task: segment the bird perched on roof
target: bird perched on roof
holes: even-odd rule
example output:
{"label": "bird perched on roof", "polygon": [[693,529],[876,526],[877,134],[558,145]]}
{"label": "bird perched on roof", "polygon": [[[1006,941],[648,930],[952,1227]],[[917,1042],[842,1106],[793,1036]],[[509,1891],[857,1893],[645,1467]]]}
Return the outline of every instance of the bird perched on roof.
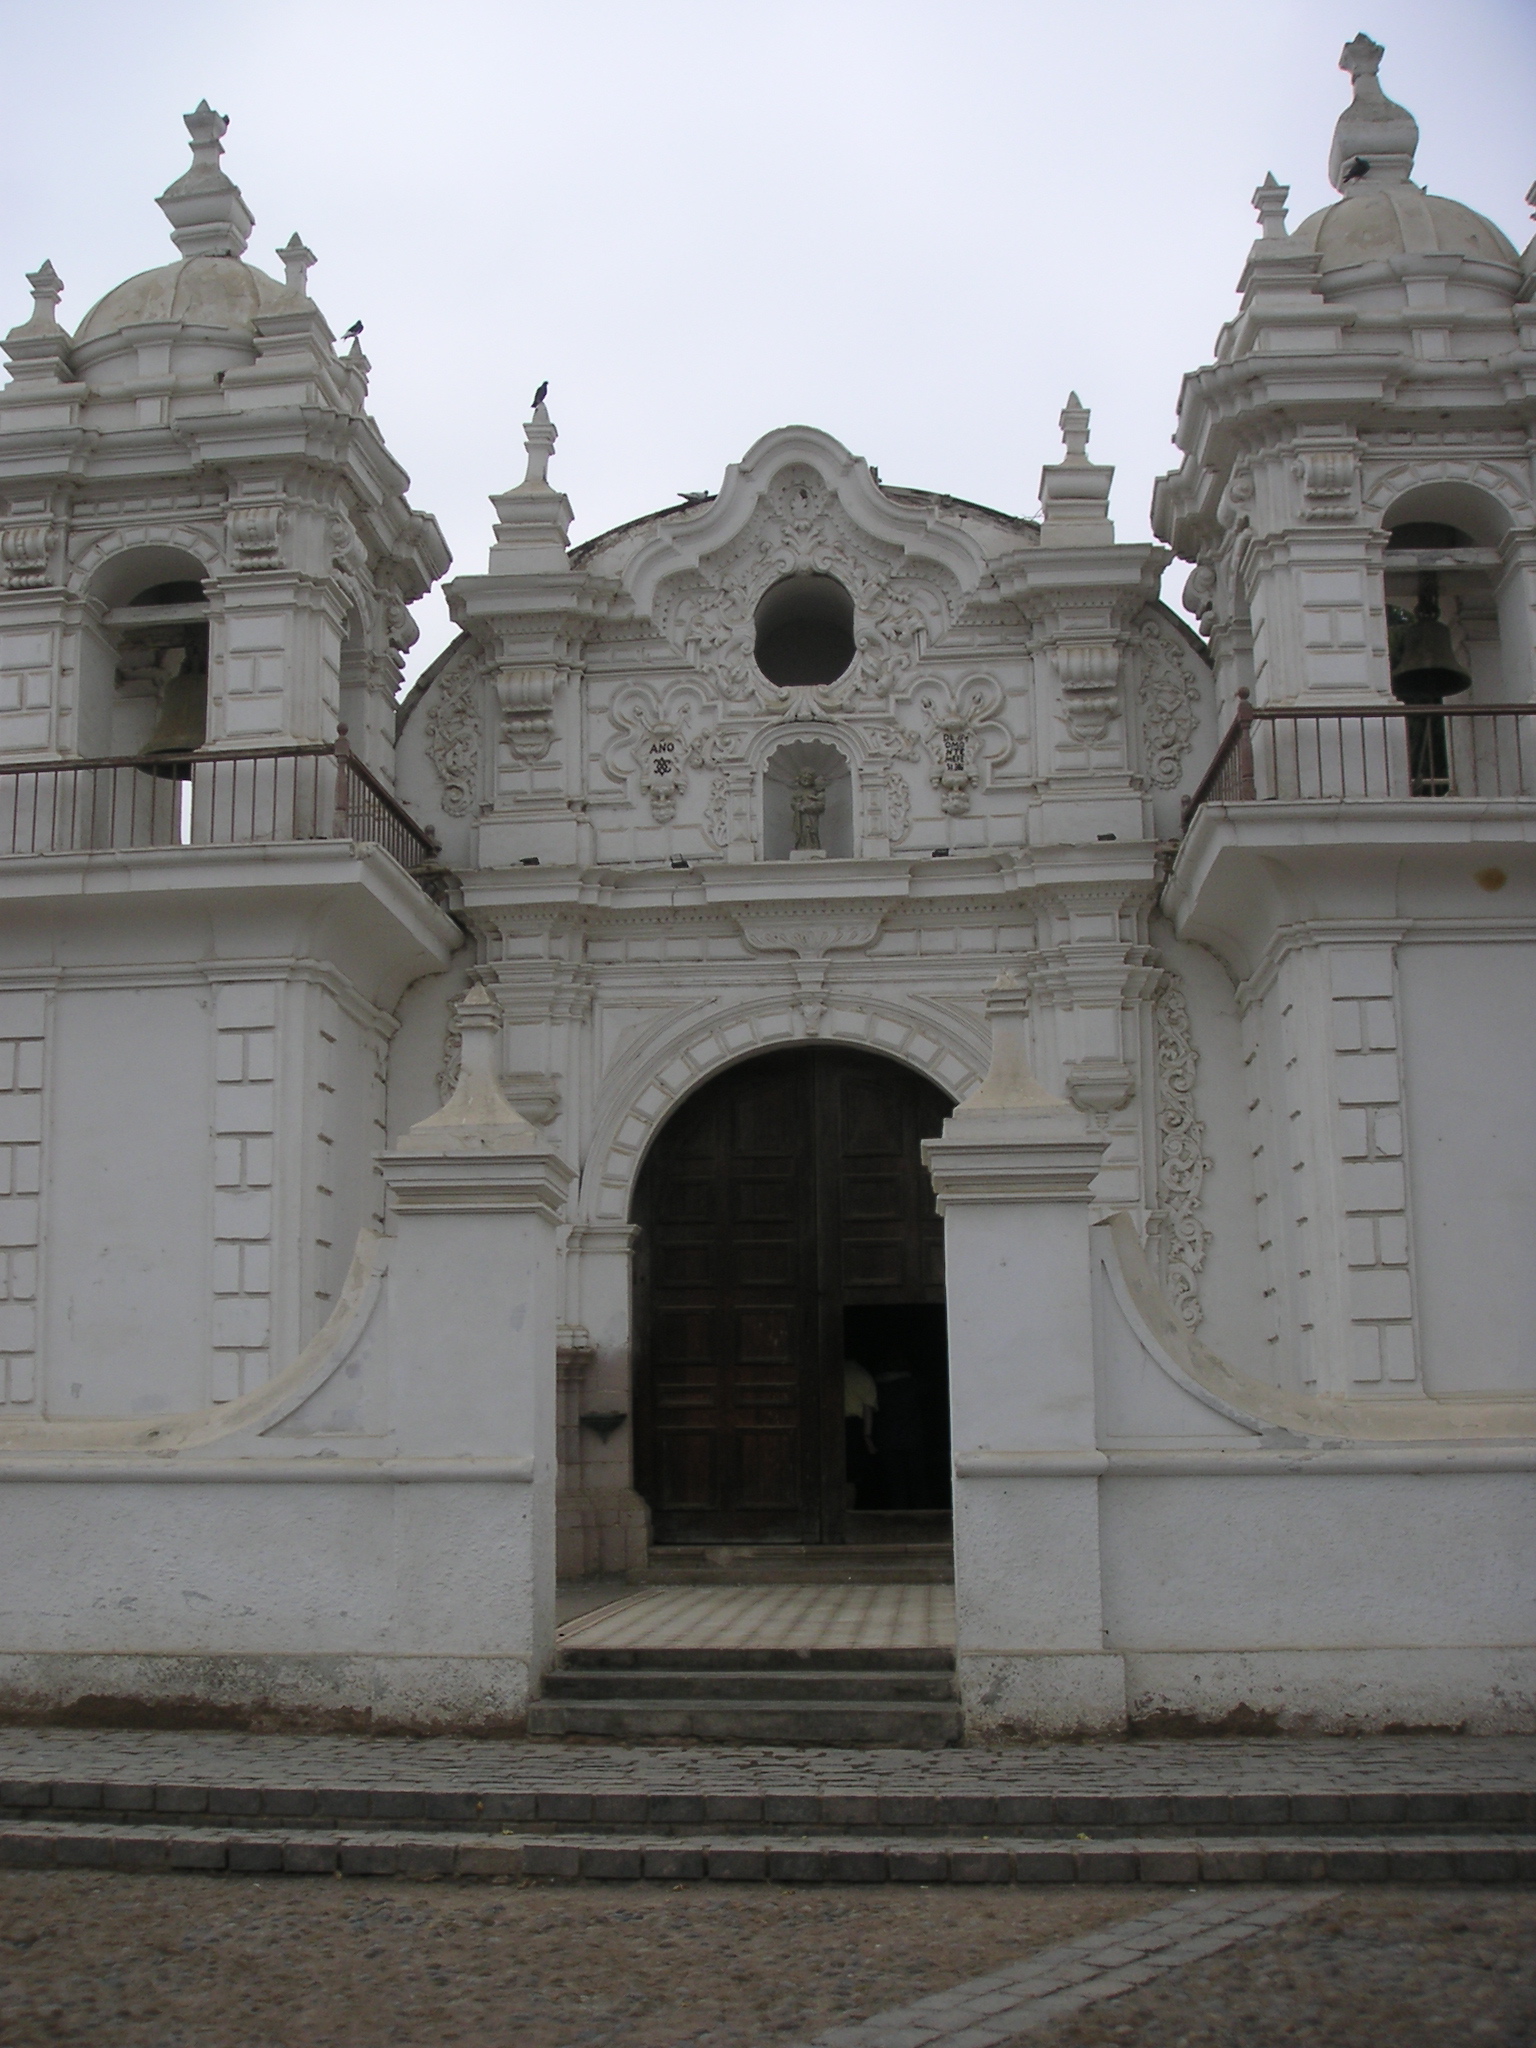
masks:
{"label": "bird perched on roof", "polygon": [[1364,177],[1371,169],[1371,163],[1362,157],[1355,157],[1344,173],[1342,183],[1346,184]]}
{"label": "bird perched on roof", "polygon": [[535,410],[545,402],[549,388],[549,382],[546,380],[540,383],[533,396],[532,405]]}
{"label": "bird perched on roof", "polygon": [[357,320],[344,333],[342,339],[355,339],[361,336],[364,326],[363,320]]}
{"label": "bird perched on roof", "polygon": [[690,505],[697,504],[709,500],[713,494],[707,491],[699,490],[683,490],[678,492],[678,496]]}

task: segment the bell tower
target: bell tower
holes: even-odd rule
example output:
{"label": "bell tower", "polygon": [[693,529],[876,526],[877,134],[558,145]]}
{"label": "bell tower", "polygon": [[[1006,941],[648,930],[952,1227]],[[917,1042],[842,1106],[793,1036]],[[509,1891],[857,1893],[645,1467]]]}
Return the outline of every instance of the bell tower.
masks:
{"label": "bell tower", "polygon": [[1536,603],[1536,526],[1530,496],[1529,396],[1536,373],[1536,242],[1522,256],[1493,222],[1412,182],[1418,123],[1380,87],[1381,45],[1359,34],[1340,55],[1354,95],[1337,124],[1328,161],[1338,200],[1287,232],[1287,189],[1269,175],[1253,196],[1261,227],[1242,274],[1240,310],[1219,334],[1215,360],[1184,379],[1176,439],[1185,459],[1154,491],[1154,530],[1195,566],[1184,593],[1212,647],[1225,714],[1245,684],[1256,707],[1439,702],[1470,689],[1473,701],[1524,700],[1531,692],[1530,625]]}
{"label": "bell tower", "polygon": [[161,196],[178,259],[117,286],[69,334],[56,318],[64,283],[50,262],[31,274],[33,313],[4,340],[11,376],[0,396],[0,758],[83,757],[328,742],[345,721],[354,751],[388,784],[392,782],[394,709],[405,651],[417,636],[406,608],[447,569],[448,555],[436,523],[406,503],[407,480],[366,410],[369,365],[356,338],[343,354],[307,286],[314,257],[295,234],[280,251],[282,283],[243,260],[253,216],[220,163],[227,120],[203,102],[186,120],[194,162]]}
{"label": "bell tower", "polygon": [[[1185,460],[1154,491],[1154,528],[1194,565],[1185,595],[1213,649],[1226,739],[1196,794],[1162,900],[1176,930],[1226,963],[1240,1025],[1265,1348],[1274,1378],[1320,1398],[1415,1403],[1516,1382],[1527,1369],[1514,1315],[1498,1330],[1483,1308],[1523,1265],[1517,1225],[1536,1128],[1529,1090],[1507,1085],[1502,1066],[1526,1038],[1534,875],[1529,861],[1536,558],[1531,395],[1536,389],[1536,242],[1521,255],[1491,220],[1412,181],[1418,124],[1381,90],[1382,47],[1360,34],[1341,53],[1354,93],[1337,124],[1328,163],[1338,200],[1287,232],[1285,187],[1269,176],[1253,196],[1262,229],[1241,276],[1242,302],[1209,363],[1184,379],[1177,436]],[[1459,1333],[1480,1324],[1475,1360]]]}

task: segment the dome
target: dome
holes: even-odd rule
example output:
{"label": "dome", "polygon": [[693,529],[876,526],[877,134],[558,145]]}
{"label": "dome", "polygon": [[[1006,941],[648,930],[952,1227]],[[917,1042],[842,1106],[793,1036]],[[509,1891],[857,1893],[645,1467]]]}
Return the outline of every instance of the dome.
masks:
{"label": "dome", "polygon": [[235,256],[194,256],[133,276],[106,294],[86,316],[75,336],[76,344],[88,342],[145,323],[174,322],[194,327],[250,335],[255,319],[294,302],[288,288]]}
{"label": "dome", "polygon": [[1373,290],[1383,269],[1401,274],[1404,257],[1458,258],[1475,269],[1461,278],[1479,290],[1513,294],[1520,282],[1520,256],[1500,229],[1468,206],[1427,192],[1410,179],[1420,136],[1413,114],[1385,96],[1377,76],[1384,48],[1362,33],[1343,48],[1339,65],[1353,80],[1353,98],[1336,123],[1329,159],[1329,178],[1341,197],[1303,222],[1288,239],[1289,248],[1318,255],[1322,275],[1372,269],[1377,275],[1358,281]]}
{"label": "dome", "polygon": [[1486,264],[1507,266],[1518,273],[1520,257],[1510,241],[1495,224],[1462,203],[1428,193],[1406,180],[1376,184],[1362,178],[1359,188],[1301,222],[1290,239],[1292,247],[1318,253],[1324,273],[1386,260],[1406,254],[1432,254],[1458,256]]}

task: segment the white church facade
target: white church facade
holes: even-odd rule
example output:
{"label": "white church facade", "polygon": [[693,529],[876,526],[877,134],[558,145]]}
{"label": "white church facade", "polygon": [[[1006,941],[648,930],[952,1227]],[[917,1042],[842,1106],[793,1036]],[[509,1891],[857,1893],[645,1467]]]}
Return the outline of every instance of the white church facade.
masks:
{"label": "white church facade", "polygon": [[[162,196],[178,260],[120,285],[68,333],[51,264],[34,273],[0,414],[0,1712],[245,1713],[371,1727],[518,1729],[552,1660],[555,1577],[626,1576],[679,1549],[859,1546],[916,1526],[953,1528],[959,1686],[969,1738],[1174,1727],[1536,1727],[1536,250],[1412,181],[1417,125],[1378,85],[1379,47],[1356,37],[1331,165],[1338,201],[1289,230],[1284,187],[1265,181],[1239,309],[1179,399],[1179,466],[1154,493],[1155,545],[1117,543],[1087,410],[1071,397],[1033,519],[893,484],[820,430],[772,430],[717,489],[572,548],[547,408],[532,409],[525,480],[497,497],[488,568],[446,582],[458,638],[402,696],[412,603],[449,572],[448,551],[367,413],[367,358],[337,349],[293,237],[280,283],[244,261],[253,218],[221,166],[223,117],[190,114],[193,167]],[[882,1388],[883,1468],[849,1425],[850,1361]],[[1177,556],[1197,634],[1158,595]]]}

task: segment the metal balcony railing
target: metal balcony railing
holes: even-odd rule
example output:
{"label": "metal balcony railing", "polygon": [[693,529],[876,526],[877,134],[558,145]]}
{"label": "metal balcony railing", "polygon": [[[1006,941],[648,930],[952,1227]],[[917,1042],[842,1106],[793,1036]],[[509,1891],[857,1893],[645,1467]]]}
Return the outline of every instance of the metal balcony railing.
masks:
{"label": "metal balcony railing", "polygon": [[1182,803],[1185,824],[1204,803],[1343,802],[1407,799],[1509,799],[1536,796],[1536,704],[1511,704],[1415,707],[1399,705],[1327,709],[1253,708],[1240,689],[1238,711],[1197,789]]}
{"label": "metal balcony railing", "polygon": [[417,823],[351,751],[343,725],[335,743],[27,763],[0,763],[0,858],[117,850],[238,846],[318,840],[343,840],[379,846],[434,896],[441,895],[440,849],[434,835]]}

